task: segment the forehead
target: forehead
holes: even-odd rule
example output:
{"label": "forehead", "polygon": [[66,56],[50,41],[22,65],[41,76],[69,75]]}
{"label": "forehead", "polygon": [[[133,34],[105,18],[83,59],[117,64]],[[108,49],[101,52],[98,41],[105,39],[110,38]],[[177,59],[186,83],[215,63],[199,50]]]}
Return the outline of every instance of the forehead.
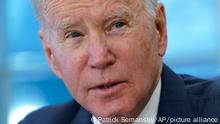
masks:
{"label": "forehead", "polygon": [[56,11],[57,9],[61,10],[63,8],[64,10],[64,8],[68,9],[70,7],[75,10],[76,9],[85,8],[89,9],[88,8],[96,7],[94,8],[101,7],[107,7],[115,5],[120,5],[120,4],[131,7],[134,6],[134,8],[137,7],[136,5],[141,2],[144,3],[143,0],[47,0],[47,1],[42,4],[44,4],[43,7],[46,11],[44,12]]}
{"label": "forehead", "polygon": [[64,18],[65,18],[69,16],[75,17],[77,20],[78,16],[84,15],[83,16],[89,15],[94,17],[97,16],[101,17],[107,15],[113,11],[122,10],[131,10],[134,12],[140,10],[142,7],[143,9],[143,0],[48,0],[48,2],[44,4],[45,14],[45,19],[46,17],[49,18],[45,20],[54,20],[59,21],[55,19]]}

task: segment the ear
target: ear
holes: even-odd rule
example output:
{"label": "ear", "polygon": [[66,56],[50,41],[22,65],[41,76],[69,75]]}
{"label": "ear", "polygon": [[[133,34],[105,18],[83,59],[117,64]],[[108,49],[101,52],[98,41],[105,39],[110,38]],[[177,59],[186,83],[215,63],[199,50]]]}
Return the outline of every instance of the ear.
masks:
{"label": "ear", "polygon": [[166,20],[165,9],[163,4],[161,3],[160,2],[157,6],[156,11],[156,18],[155,22],[157,33],[159,37],[158,42],[159,42],[158,45],[158,50],[159,50],[158,52],[159,56],[163,57],[165,54],[167,46],[167,35]]}
{"label": "ear", "polygon": [[54,73],[61,79],[62,79],[62,77],[61,70],[57,67],[59,67],[58,64],[58,63],[55,58],[51,48],[51,45],[48,43],[51,41],[47,41],[48,37],[47,39],[46,37],[42,30],[39,31],[39,36],[41,40],[44,50],[44,52],[46,56],[48,63]]}

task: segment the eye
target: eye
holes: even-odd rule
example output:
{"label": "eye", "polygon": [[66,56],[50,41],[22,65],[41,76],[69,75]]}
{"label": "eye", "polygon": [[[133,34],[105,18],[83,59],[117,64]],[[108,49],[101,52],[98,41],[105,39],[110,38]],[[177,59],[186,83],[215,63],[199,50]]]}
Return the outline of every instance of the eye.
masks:
{"label": "eye", "polygon": [[70,32],[65,35],[65,38],[76,38],[82,36],[83,36],[83,34],[79,32],[75,31],[76,32]]}
{"label": "eye", "polygon": [[120,28],[121,28],[125,26],[127,24],[125,22],[120,21],[113,23],[112,29],[113,28],[117,28],[115,29]]}

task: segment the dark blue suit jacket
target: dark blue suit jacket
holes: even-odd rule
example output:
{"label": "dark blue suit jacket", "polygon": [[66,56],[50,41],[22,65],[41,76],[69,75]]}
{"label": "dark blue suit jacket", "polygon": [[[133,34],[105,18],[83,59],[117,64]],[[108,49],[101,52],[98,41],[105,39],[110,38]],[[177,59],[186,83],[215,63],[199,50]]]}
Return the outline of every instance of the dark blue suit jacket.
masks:
{"label": "dark blue suit jacket", "polygon": [[[166,121],[170,122],[171,119],[178,118],[191,118],[191,124],[193,119],[197,117],[204,117],[200,118],[200,123],[203,118],[212,118],[212,121],[216,121],[216,118],[219,124],[220,122],[220,84],[209,81],[196,78],[186,75],[177,75],[164,64],[161,77],[162,79],[162,84],[161,95],[158,112],[157,116],[158,116],[157,124],[162,123],[166,123]],[[26,118],[22,120],[19,124],[88,124],[92,124],[91,119],[92,115],[83,108],[76,102],[73,100],[65,104],[46,107],[33,112],[29,114]],[[178,124],[176,121],[172,124]],[[184,124],[183,122],[179,124]]]}

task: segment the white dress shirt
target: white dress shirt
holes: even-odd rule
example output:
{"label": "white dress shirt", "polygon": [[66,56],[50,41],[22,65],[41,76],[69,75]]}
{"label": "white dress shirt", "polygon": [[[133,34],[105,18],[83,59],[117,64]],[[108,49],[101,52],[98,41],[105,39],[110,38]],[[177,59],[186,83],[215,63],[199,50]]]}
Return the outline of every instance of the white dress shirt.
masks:
{"label": "white dress shirt", "polygon": [[[158,110],[160,97],[161,89],[161,77],[152,95],[147,104],[144,108],[143,110],[133,123],[134,124],[155,124],[157,114]],[[92,116],[93,124],[101,124],[99,120],[94,116]]]}

